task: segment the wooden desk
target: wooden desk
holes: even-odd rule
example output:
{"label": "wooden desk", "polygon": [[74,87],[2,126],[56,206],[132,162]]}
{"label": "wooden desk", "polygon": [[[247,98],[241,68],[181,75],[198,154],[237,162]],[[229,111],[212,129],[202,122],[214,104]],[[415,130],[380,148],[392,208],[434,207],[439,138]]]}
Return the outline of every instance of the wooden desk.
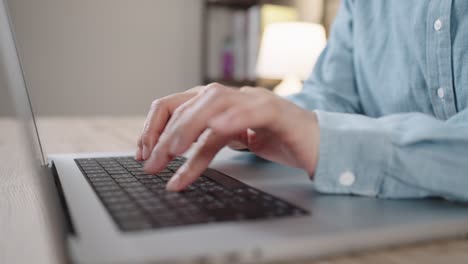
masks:
{"label": "wooden desk", "polygon": [[[38,195],[38,185],[34,180],[35,176],[31,168],[27,166],[22,158],[25,150],[21,146],[20,128],[16,126],[14,120],[0,118],[0,263],[8,264],[13,263],[59,263],[63,261],[57,246],[51,243],[51,231],[47,227],[48,219],[43,202]],[[143,118],[130,118],[73,118],[69,119],[51,118],[40,120],[41,136],[49,153],[120,151],[134,150],[137,135],[143,125]],[[355,254],[310,261],[305,261],[301,263],[370,263],[468,263],[468,240],[455,240],[439,241],[387,249],[374,250]]]}

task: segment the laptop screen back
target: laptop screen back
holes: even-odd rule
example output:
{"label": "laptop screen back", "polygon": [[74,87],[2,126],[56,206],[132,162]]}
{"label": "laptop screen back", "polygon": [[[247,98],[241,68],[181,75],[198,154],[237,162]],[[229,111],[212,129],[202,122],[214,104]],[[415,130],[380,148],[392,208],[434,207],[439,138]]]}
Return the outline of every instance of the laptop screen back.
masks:
{"label": "laptop screen back", "polygon": [[18,120],[24,124],[25,137],[27,145],[31,147],[30,152],[35,160],[39,162],[43,166],[47,164],[44,151],[41,144],[35,119],[21,63],[16,43],[15,35],[10,17],[6,0],[0,0],[0,76],[5,79],[1,83],[6,86],[14,106]]}

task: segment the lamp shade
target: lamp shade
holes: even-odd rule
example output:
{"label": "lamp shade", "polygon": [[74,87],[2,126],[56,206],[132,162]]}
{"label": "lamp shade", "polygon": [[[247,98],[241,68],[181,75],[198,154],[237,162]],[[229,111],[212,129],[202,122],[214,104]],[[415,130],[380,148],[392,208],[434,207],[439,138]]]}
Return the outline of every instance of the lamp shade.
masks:
{"label": "lamp shade", "polygon": [[326,37],[324,27],[318,24],[295,22],[288,22],[286,23],[277,23],[271,24],[266,28],[262,39],[256,71],[258,77],[268,79],[283,79],[287,76],[295,76],[304,81],[310,74],[318,57],[322,51],[326,44]]}

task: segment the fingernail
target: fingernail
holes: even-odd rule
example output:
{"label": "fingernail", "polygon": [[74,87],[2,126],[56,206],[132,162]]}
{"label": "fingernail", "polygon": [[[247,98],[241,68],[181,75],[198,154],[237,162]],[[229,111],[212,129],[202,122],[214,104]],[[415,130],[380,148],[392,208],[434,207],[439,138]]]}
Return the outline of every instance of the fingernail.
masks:
{"label": "fingernail", "polygon": [[180,184],[180,174],[175,174],[169,181],[167,184],[166,189],[169,191],[178,191]]}
{"label": "fingernail", "polygon": [[143,150],[142,155],[143,160],[147,160],[149,156],[149,149],[145,146],[143,146]]}

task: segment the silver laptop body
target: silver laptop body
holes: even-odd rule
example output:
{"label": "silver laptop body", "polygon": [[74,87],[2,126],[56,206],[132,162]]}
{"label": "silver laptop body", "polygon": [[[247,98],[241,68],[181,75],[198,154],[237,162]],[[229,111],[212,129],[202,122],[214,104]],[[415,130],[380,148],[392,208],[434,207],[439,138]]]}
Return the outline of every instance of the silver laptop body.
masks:
{"label": "silver laptop body", "polygon": [[[255,221],[213,223],[152,230],[141,232],[121,232],[75,163],[74,158],[93,157],[128,156],[133,153],[94,153],[45,156],[42,150],[24,79],[5,0],[0,0],[0,65],[18,114],[23,123],[27,142],[31,147],[31,159],[37,160],[37,175],[44,184],[44,192],[48,196],[51,214],[58,212],[54,217],[57,221],[57,232],[63,237],[70,260],[76,263],[171,263],[177,262],[212,263],[233,263],[248,262],[257,263],[262,261],[302,259],[404,243],[463,235],[468,231],[468,207],[441,200],[382,200],[371,198],[348,196],[322,195],[315,193],[313,183],[303,171],[282,166],[259,159],[252,154],[223,150],[210,166],[247,184],[281,198],[309,211],[307,216]],[[61,225],[68,227],[62,231]]]}

